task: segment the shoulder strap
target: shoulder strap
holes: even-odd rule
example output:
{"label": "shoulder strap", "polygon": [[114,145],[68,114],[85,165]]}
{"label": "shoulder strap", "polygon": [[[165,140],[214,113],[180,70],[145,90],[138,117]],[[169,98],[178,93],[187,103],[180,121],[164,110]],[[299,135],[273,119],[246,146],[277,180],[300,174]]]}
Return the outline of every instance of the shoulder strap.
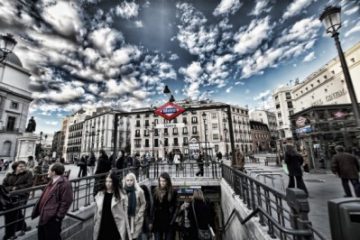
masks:
{"label": "shoulder strap", "polygon": [[192,201],[192,207],[194,215],[196,226],[197,230],[199,228],[197,219],[196,212],[194,206],[194,201]]}

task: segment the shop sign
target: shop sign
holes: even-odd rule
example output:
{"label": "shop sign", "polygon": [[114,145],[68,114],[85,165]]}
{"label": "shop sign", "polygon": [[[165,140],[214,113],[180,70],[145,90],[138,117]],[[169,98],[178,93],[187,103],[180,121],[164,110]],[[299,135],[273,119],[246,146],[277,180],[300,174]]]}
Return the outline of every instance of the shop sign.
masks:
{"label": "shop sign", "polygon": [[172,120],[174,119],[185,111],[185,109],[178,105],[172,102],[167,102],[167,103],[156,109],[154,113],[157,115],[162,117],[168,120]]}
{"label": "shop sign", "polygon": [[333,112],[334,118],[338,119],[339,118],[343,118],[348,115],[346,112],[338,111],[334,113]]}
{"label": "shop sign", "polygon": [[310,125],[306,125],[308,126],[305,126],[301,128],[296,129],[296,132],[297,134],[310,133],[312,132],[312,129]]}
{"label": "shop sign", "polygon": [[194,150],[199,150],[200,148],[198,140],[196,138],[192,138],[189,142],[189,149]]}
{"label": "shop sign", "polygon": [[299,127],[304,127],[305,125],[308,121],[308,119],[302,116],[301,116],[297,118],[296,121],[296,126]]}

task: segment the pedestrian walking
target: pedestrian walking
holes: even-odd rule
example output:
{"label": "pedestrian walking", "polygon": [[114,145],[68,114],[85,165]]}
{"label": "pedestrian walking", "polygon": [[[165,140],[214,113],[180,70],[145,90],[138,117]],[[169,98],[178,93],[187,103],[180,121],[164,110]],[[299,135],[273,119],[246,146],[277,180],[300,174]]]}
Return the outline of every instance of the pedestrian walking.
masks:
{"label": "pedestrian walking", "polygon": [[80,159],[77,164],[79,167],[78,178],[87,176],[87,156],[85,155],[83,155]]}
{"label": "pedestrian walking", "polygon": [[0,172],[3,170],[4,166],[4,159],[0,159]]}
{"label": "pedestrian walking", "polygon": [[153,207],[153,202],[150,190],[149,189],[146,185],[140,185],[140,186],[142,189],[143,190],[146,203],[146,207],[144,213],[144,219],[142,229],[142,231],[139,237],[138,236],[138,240],[147,240],[152,239],[152,234],[150,228],[150,223],[151,210]]}
{"label": "pedestrian walking", "polygon": [[95,197],[95,203],[96,208],[95,212],[94,225],[93,240],[123,240],[132,239],[129,225],[127,213],[128,209],[127,200],[124,194],[120,194],[123,190],[121,185],[119,179],[114,172],[113,172],[106,176],[105,183],[100,187],[98,192]]}
{"label": "pedestrian walking", "polygon": [[90,155],[87,159],[88,173],[92,175],[90,176],[94,175],[94,171],[96,160],[96,159],[95,155],[93,151],[91,151]]}
{"label": "pedestrian walking", "polygon": [[60,163],[55,163],[50,166],[48,173],[48,176],[51,180],[44,190],[40,198],[35,205],[31,217],[33,219],[39,216],[38,233],[38,240],[61,240],[61,228],[62,222],[73,200],[73,195],[72,188],[71,184],[66,177],[63,176],[65,169],[64,165]]}
{"label": "pedestrian walking", "polygon": [[[111,169],[111,162],[108,157],[106,153],[102,148],[100,151],[100,155],[97,162],[97,166],[96,168],[95,175],[106,173],[108,173]],[[94,197],[96,195],[98,191],[104,183],[106,176],[100,176],[95,178],[94,188],[93,193]]]}
{"label": "pedestrian walking", "polygon": [[116,168],[120,170],[120,169],[124,169],[125,167],[125,155],[123,151],[120,151],[119,154],[119,156],[117,160],[116,161]]}
{"label": "pedestrian walking", "polygon": [[50,158],[47,157],[43,158],[41,166],[41,170],[43,174],[44,174],[48,173],[49,167],[49,159]]}
{"label": "pedestrian walking", "polygon": [[136,239],[141,235],[144,219],[144,215],[146,207],[146,202],[143,190],[138,184],[134,173],[128,173],[123,180],[123,188],[125,191],[128,204],[127,214],[129,221],[130,230],[132,239]]}
{"label": "pedestrian walking", "polygon": [[207,202],[205,200],[203,193],[200,189],[196,189],[193,194],[193,198],[191,203],[190,218],[191,225],[195,227],[196,231],[195,232],[192,236],[194,240],[208,240],[212,239],[211,235],[210,226],[211,226],[213,222],[213,218],[211,209]]}
{"label": "pedestrian walking", "polygon": [[[24,189],[31,187],[33,183],[33,177],[32,172],[26,169],[26,162],[22,161],[17,161],[12,164],[12,168],[13,172],[7,174],[3,181],[3,185],[8,192]],[[24,235],[24,232],[29,230],[32,228],[27,227],[23,213],[24,209],[17,209],[12,211],[5,214],[5,234],[4,239],[14,239],[16,238],[15,234],[17,231],[21,231],[19,235]],[[8,210],[14,208],[26,205],[29,197],[29,192],[23,192],[25,193],[13,194],[11,196],[11,203],[8,207]]]}
{"label": "pedestrian walking", "polygon": [[303,175],[301,167],[304,162],[303,158],[295,149],[293,145],[289,144],[285,146],[285,162],[287,166],[288,171],[289,181],[288,188],[295,188],[295,178],[296,180],[296,184],[297,188],[302,189],[306,194],[308,197],[308,191],[303,180]]}
{"label": "pedestrian walking", "polygon": [[153,231],[155,236],[155,240],[174,240],[174,225],[176,216],[177,202],[177,192],[173,189],[170,176],[167,172],[162,172],[158,180],[158,186],[155,188],[153,197],[154,201],[154,204],[151,216],[151,227]]}
{"label": "pedestrian walking", "polygon": [[185,199],[184,203],[180,206],[180,210],[179,210],[177,218],[178,223],[178,228],[180,232],[181,239],[186,240],[191,240],[196,239],[196,228],[190,219],[190,215],[192,210],[191,207],[191,200],[187,199]]}
{"label": "pedestrian walking", "polygon": [[173,161],[176,167],[176,172],[180,171],[179,170],[180,164],[181,164],[180,157],[179,153],[176,151],[173,158]]}
{"label": "pedestrian walking", "polygon": [[245,158],[243,154],[241,152],[238,146],[235,150],[235,159],[233,159],[232,164],[232,166],[241,171],[244,171],[245,170],[244,165],[245,167]]}
{"label": "pedestrian walking", "polygon": [[201,150],[196,160],[199,168],[199,170],[196,174],[196,176],[204,176],[204,156],[202,151]]}
{"label": "pedestrian walking", "polygon": [[349,181],[353,184],[356,197],[360,197],[360,193],[359,172],[360,170],[359,163],[356,157],[352,154],[344,152],[344,147],[339,145],[335,147],[336,154],[332,157],[332,166],[331,168],[333,173],[339,176],[341,179],[345,195],[344,197],[352,197],[351,188],[350,190]]}
{"label": "pedestrian walking", "polygon": [[33,171],[33,170],[35,166],[35,164],[33,156],[28,156],[28,160],[27,164],[28,170]]}

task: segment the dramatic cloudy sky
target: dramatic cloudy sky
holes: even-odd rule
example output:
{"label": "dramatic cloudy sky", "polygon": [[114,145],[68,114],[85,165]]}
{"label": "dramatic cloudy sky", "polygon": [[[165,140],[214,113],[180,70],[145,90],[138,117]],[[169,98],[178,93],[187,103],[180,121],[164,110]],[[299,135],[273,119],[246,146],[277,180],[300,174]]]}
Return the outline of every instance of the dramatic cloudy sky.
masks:
{"label": "dramatic cloudy sky", "polygon": [[19,43],[14,50],[24,65],[32,74],[31,79],[34,101],[31,107],[31,114],[38,120],[39,130],[50,133],[60,128],[60,121],[66,115],[83,107],[104,106],[111,106],[125,110],[142,106],[159,105],[166,100],[162,92],[164,85],[168,85],[174,93],[176,99],[211,99],[252,108],[261,107],[271,107],[270,101],[271,91],[278,86],[289,84],[297,78],[301,80],[335,56],[336,52],[333,40],[325,36],[323,27],[318,19],[320,13],[329,2],[342,6],[342,19],[341,40],[345,50],[360,41],[360,0],[335,1],[321,0],[199,0],[186,1],[152,0],[122,1],[117,0],[1,0],[0,5],[0,31],[14,34]]}

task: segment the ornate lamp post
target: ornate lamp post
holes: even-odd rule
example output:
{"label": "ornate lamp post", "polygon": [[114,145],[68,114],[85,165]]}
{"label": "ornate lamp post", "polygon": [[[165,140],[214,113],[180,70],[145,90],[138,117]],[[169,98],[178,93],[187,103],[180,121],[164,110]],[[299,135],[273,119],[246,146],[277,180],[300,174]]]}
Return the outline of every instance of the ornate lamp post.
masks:
{"label": "ornate lamp post", "polygon": [[2,63],[4,61],[8,54],[12,52],[14,48],[17,43],[17,42],[13,37],[13,35],[9,34],[5,34],[7,35],[0,35],[0,63]]}
{"label": "ornate lamp post", "polygon": [[358,103],[354,89],[349,71],[343,51],[341,45],[339,38],[339,30],[341,27],[341,7],[329,6],[323,12],[320,17],[320,19],[323,23],[327,33],[331,35],[334,38],[340,61],[346,83],[351,101],[356,123],[358,128],[360,127],[360,113]]}
{"label": "ornate lamp post", "polygon": [[207,150],[208,152],[207,139],[207,122],[206,124],[207,119],[206,118],[207,116],[205,112],[204,111],[202,115],[204,123],[204,127],[205,143],[205,158],[206,162],[208,159],[207,157],[208,153]]}

